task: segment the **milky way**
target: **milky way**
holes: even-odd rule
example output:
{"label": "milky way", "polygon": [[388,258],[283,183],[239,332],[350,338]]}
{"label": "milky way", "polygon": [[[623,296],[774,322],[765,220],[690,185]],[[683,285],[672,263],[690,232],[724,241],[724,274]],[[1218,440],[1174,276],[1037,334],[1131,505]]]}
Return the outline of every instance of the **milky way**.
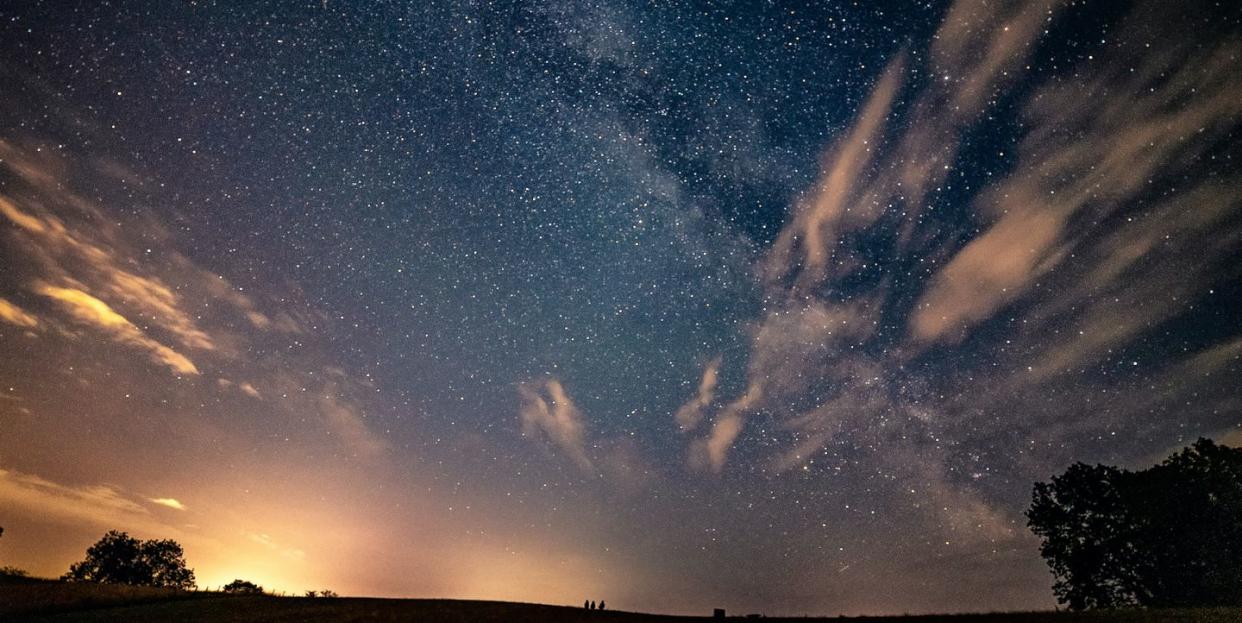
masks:
{"label": "milky way", "polygon": [[341,3],[300,3],[21,3],[0,8],[0,519],[0,563],[57,576],[108,528],[179,541],[206,588],[240,577],[286,592],[324,587],[356,595],[472,597],[576,604],[589,597],[621,609],[703,614],[714,607],[774,614],[842,614],[1051,608],[1051,580],[1022,517],[1032,486],[1078,460],[1140,467],[1201,436],[1241,444],[1242,286],[1242,14],[1229,2],[1105,2],[747,3]]}

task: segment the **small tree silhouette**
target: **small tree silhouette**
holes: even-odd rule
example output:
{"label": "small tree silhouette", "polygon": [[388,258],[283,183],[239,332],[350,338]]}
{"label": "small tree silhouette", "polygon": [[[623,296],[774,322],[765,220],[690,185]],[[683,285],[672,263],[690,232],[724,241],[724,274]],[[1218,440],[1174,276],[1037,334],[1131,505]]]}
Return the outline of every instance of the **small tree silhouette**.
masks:
{"label": "small tree silhouette", "polygon": [[187,568],[182,547],[173,540],[155,540],[141,541],[130,536],[126,533],[112,530],[87,550],[85,560],[73,564],[62,580],[149,586],[180,589],[191,589],[195,587],[195,577],[192,569]]}
{"label": "small tree silhouette", "polygon": [[240,579],[236,579],[222,587],[222,592],[233,594],[263,594],[263,589],[261,586],[249,581]]}

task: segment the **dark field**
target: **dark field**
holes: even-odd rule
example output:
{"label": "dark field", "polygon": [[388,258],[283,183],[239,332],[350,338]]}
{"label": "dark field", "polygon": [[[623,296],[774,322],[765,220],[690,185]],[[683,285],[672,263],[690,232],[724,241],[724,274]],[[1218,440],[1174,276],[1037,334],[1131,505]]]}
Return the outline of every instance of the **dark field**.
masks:
{"label": "dark field", "polygon": [[[708,617],[680,617],[611,611],[587,612],[580,608],[518,603],[425,599],[315,598],[260,596],[233,596],[207,592],[191,593],[135,587],[87,584],[72,584],[42,580],[11,580],[0,583],[0,621],[97,622],[140,622],[173,621],[180,623],[209,622],[392,621],[463,622],[587,622],[640,623],[647,622],[688,623],[714,621]],[[1242,611],[1235,609],[1200,609],[1196,610],[1077,613],[1023,613],[889,617],[768,618],[769,621],[849,621],[930,623],[941,622],[981,623],[993,621],[1009,623],[1061,622],[1132,622],[1242,623]]]}

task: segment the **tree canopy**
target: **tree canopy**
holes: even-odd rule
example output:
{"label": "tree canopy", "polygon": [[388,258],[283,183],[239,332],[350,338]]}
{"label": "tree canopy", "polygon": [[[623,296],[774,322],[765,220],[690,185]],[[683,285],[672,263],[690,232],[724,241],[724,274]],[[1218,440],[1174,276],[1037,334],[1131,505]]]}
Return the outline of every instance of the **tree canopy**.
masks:
{"label": "tree canopy", "polygon": [[227,593],[246,594],[261,594],[264,592],[261,586],[249,581],[240,579],[236,579],[222,587],[221,591]]}
{"label": "tree canopy", "polygon": [[1027,516],[1032,531],[1043,540],[1040,550],[1054,574],[1054,592],[1058,600],[1073,609],[1110,608],[1133,605],[1155,607],[1242,605],[1242,451],[1201,439],[1155,466],[1135,472],[1108,466],[1077,463],[1047,483],[1036,483]]}
{"label": "tree canopy", "polygon": [[195,577],[192,569],[187,568],[182,547],[172,539],[139,541],[126,533],[113,530],[109,532],[87,550],[85,559],[72,565],[63,578],[67,580],[186,589],[195,588]]}

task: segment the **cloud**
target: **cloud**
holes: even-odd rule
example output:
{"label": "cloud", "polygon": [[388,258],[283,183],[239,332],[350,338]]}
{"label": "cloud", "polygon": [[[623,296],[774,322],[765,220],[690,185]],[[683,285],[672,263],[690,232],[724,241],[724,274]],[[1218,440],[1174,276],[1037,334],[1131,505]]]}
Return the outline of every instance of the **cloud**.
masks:
{"label": "cloud", "polygon": [[[230,358],[238,355],[235,348],[222,349],[221,336],[209,334],[202,326],[205,311],[222,312],[242,318],[254,328],[287,332],[302,332],[294,315],[283,311],[276,321],[259,310],[254,300],[221,276],[205,270],[166,243],[171,235],[153,215],[139,215],[128,230],[122,230],[98,205],[74,192],[64,180],[70,176],[107,175],[121,165],[110,160],[100,164],[101,170],[77,172],[45,151],[0,140],[0,163],[26,183],[14,187],[22,198],[0,196],[0,213],[17,227],[12,232],[15,247],[23,255],[22,270],[31,273],[29,280],[83,283],[81,289],[96,293],[149,332],[166,333],[158,339],[175,342],[185,349],[211,351]],[[211,303],[192,308],[188,298]],[[158,264],[149,260],[158,256]]]}
{"label": "cloud", "polygon": [[[118,302],[144,323],[156,325],[187,349],[215,350],[216,346],[212,338],[198,326],[172,289],[156,277],[139,275],[123,267],[121,253],[115,246],[91,241],[85,236],[74,231],[58,217],[33,215],[23,211],[7,198],[0,195],[0,212],[30,237],[26,242],[28,264],[36,269],[33,280],[90,284],[89,289],[101,293]],[[94,212],[93,206],[84,206],[81,199],[62,190],[54,189],[47,192],[84,210]]]}
{"label": "cloud", "polygon": [[795,430],[807,419],[798,417],[806,409],[815,410],[818,403],[830,398],[826,391],[844,392],[852,386],[861,369],[873,367],[861,365],[856,350],[873,335],[877,321],[879,296],[862,296],[848,303],[835,303],[813,300],[771,311],[751,327],[751,349],[747,372],[747,388],[741,396],[727,403],[716,415],[710,433],[692,444],[689,458],[691,467],[719,472],[723,468],[729,452],[743,429],[747,417],[761,408],[780,418]]}
{"label": "cloud", "polygon": [[1127,43],[1079,79],[1043,86],[1030,99],[1023,112],[1028,130],[1020,145],[1015,172],[980,195],[974,202],[977,212],[993,221],[985,231],[966,245],[932,278],[910,322],[910,334],[921,343],[959,341],[967,330],[1028,293],[1032,285],[1070,258],[1099,242],[1095,227],[1071,227],[1071,223],[1102,224],[1119,212],[1133,212],[1156,182],[1169,180],[1178,187],[1176,202],[1201,209],[1164,210],[1167,218],[1135,227],[1121,224],[1125,237],[1111,240],[1112,252],[1088,278],[1095,287],[1114,279],[1158,245],[1164,229],[1236,208],[1237,188],[1206,181],[1199,176],[1201,159],[1238,122],[1242,106],[1237,94],[1242,88],[1237,59],[1242,47],[1231,41],[1218,47],[1196,48],[1185,43],[1139,48],[1151,38],[1143,34],[1154,16],[1149,4],[1127,23],[1116,39]]}
{"label": "cloud", "polygon": [[4,196],[0,194],[0,214],[2,214],[17,226],[32,232],[41,234],[46,232],[47,228],[41,219],[29,215],[23,212]]}
{"label": "cloud", "polygon": [[708,436],[697,441],[692,445],[689,458],[691,467],[697,469],[708,468],[715,472],[721,471],[728,453],[742,429],[743,418],[759,401],[763,394],[762,384],[752,382],[747,392],[739,398],[726,405],[714,420],[712,428]]}
{"label": "cloud", "polygon": [[888,165],[863,201],[880,206],[896,203],[902,207],[903,215],[900,236],[903,252],[919,244],[917,229],[926,222],[920,217],[928,204],[927,198],[934,189],[940,188],[953,170],[964,136],[1004,90],[1024,75],[1025,63],[1058,11],[1066,4],[1065,0],[1034,0],[1023,2],[988,3],[960,0],[952,4],[932,40],[930,81],[914,102],[909,122],[887,161]]}
{"label": "cloud", "polygon": [[253,386],[250,382],[246,382],[236,383],[231,380],[224,378],[217,378],[217,385],[226,389],[235,387],[244,394],[259,400],[262,396],[258,389]]}
{"label": "cloud", "polygon": [[44,284],[37,284],[35,288],[36,292],[51,298],[62,305],[71,316],[80,322],[89,325],[110,336],[114,341],[145,350],[153,361],[168,367],[178,374],[199,374],[198,370],[188,358],[150,338],[131,322],[116,312],[104,302],[83,291],[73,288],[65,288]]}
{"label": "cloud", "polygon": [[248,532],[245,537],[252,542],[258,544],[291,560],[300,561],[304,560],[306,557],[305,551],[295,548],[285,547],[276,543],[267,533],[258,533]]}
{"label": "cloud", "polygon": [[900,86],[905,64],[904,56],[891,63],[881,78],[852,128],[843,140],[827,155],[820,179],[811,192],[803,196],[795,207],[793,221],[783,229],[763,262],[763,277],[770,282],[778,282],[796,268],[800,268],[799,285],[806,286],[817,284],[826,276],[828,261],[832,256],[837,237],[849,230],[871,222],[877,213],[867,205],[854,202],[876,157],[884,126]]}
{"label": "cloud", "polygon": [[1003,219],[983,235],[970,243],[934,276],[910,321],[911,332],[916,339],[925,342],[941,339],[961,340],[966,329],[989,317],[1003,304],[1017,297],[1035,278],[1049,270],[1063,255],[1056,249],[1065,220],[1050,214],[1023,210]]}
{"label": "cloud", "polygon": [[523,436],[534,438],[543,435],[564,453],[585,472],[594,473],[595,467],[586,454],[584,438],[585,432],[581,412],[572,401],[558,379],[551,378],[541,382],[535,381],[519,384],[518,390],[521,403],[519,414]]}
{"label": "cloud", "polygon": [[170,332],[186,347],[208,350],[213,350],[215,346],[211,338],[203,332],[181,307],[179,300],[170,288],[157,279],[142,277],[123,270],[111,270],[109,276],[108,287],[113,296],[138,308],[148,317]]}
{"label": "cloud", "polygon": [[[1004,86],[1017,79],[1027,56],[1064,0],[1045,0],[1030,2],[1002,3],[954,2],[934,36],[930,57],[932,80],[914,96],[908,120],[894,138],[886,135],[887,120],[892,114],[906,74],[907,56],[904,52],[890,62],[852,126],[826,156],[820,179],[795,205],[793,215],[762,262],[761,274],[766,284],[780,289],[792,286],[790,293],[801,293],[829,279],[851,273],[860,265],[847,249],[839,248],[842,236],[874,224],[883,213],[900,208],[903,215],[901,239],[908,246],[930,190],[941,185],[951,171],[964,135]],[[792,285],[786,279],[795,275]]]}
{"label": "cloud", "polygon": [[1242,428],[1233,428],[1220,431],[1213,437],[1217,443],[1235,448],[1242,448]]}
{"label": "cloud", "polygon": [[301,414],[316,413],[320,424],[356,456],[375,457],[388,445],[368,429],[363,409],[346,396],[353,384],[341,377],[327,382],[314,378],[322,363],[297,357],[261,362],[250,343],[265,339],[260,332],[303,334],[324,324],[324,314],[289,306],[289,296],[280,297],[284,307],[269,315],[260,310],[254,298],[222,276],[206,270],[173,248],[172,234],[157,217],[140,213],[126,220],[124,229],[100,206],[76,193],[68,180],[103,175],[129,179],[137,175],[110,161],[100,170],[75,170],[90,159],[69,159],[45,149],[0,140],[0,166],[23,182],[10,185],[13,195],[0,195],[0,215],[14,226],[0,230],[7,237],[6,248],[23,261],[16,263],[13,280],[56,302],[56,315],[48,314],[36,320],[60,329],[60,323],[71,324],[57,334],[73,338],[84,326],[95,334],[135,349],[178,374],[198,374],[205,358],[222,370],[250,381],[216,380],[220,388],[232,388],[252,398],[263,398],[259,387],[280,387],[285,369],[302,370],[298,389],[315,386],[316,391],[295,402]]}
{"label": "cloud", "polygon": [[[902,96],[907,53],[890,62],[852,124],[826,153],[819,181],[795,203],[787,223],[757,268],[768,305],[752,327],[746,389],[717,412],[710,434],[692,443],[690,465],[721,471],[748,418],[761,412],[789,436],[773,467],[781,471],[803,464],[844,429],[864,438],[872,422],[916,428],[942,412],[935,405],[905,396],[936,380],[904,368],[933,344],[953,346],[1009,305],[1015,305],[1011,347],[998,352],[994,369],[971,378],[986,389],[961,388],[967,395],[951,402],[973,414],[988,409],[981,397],[1040,383],[1118,350],[1139,335],[1186,311],[1187,302],[1211,290],[1212,282],[1241,272],[1229,264],[1242,246],[1242,231],[1230,224],[1242,200],[1237,172],[1207,165],[1207,154],[1229,136],[1242,116],[1242,72],[1237,71],[1238,41],[1200,47],[1181,41],[1154,43],[1150,24],[1170,22],[1177,12],[1157,3],[1138,4],[1100,60],[1082,63],[1075,78],[1038,84],[1020,105],[1025,126],[1013,169],[976,193],[970,205],[982,225],[982,233],[960,245],[925,208],[953,171],[963,138],[1024,70],[1026,60],[1064,2],[1038,1],[1021,3],[953,3],[932,41],[929,81],[916,92]],[[876,279],[863,272],[879,262],[935,267]],[[697,398],[684,405],[678,421],[696,423],[703,410]],[[914,285],[923,288],[914,302],[897,296]],[[881,330],[894,321],[904,324],[904,336]],[[876,239],[896,241],[877,259]],[[855,232],[865,232],[871,248],[861,247]],[[900,114],[904,121],[888,130],[890,117]]]}
{"label": "cloud", "polygon": [[149,501],[155,504],[163,506],[177,510],[184,511],[185,507],[181,502],[174,498],[151,498]]}
{"label": "cloud", "polygon": [[[901,215],[898,253],[907,253],[920,242],[913,231],[929,192],[948,176],[964,135],[1006,85],[1015,80],[1049,20],[1063,2],[1052,0],[1022,3],[954,3],[935,34],[930,59],[933,79],[910,96],[906,122],[890,133],[888,126],[904,86],[909,55],[903,52],[888,64],[854,121],[824,157],[820,179],[795,204],[789,219],[757,270],[772,305],[753,328],[745,394],[726,405],[716,417],[710,435],[691,444],[691,465],[720,471],[749,414],[765,409],[798,438],[794,451],[783,454],[776,465],[783,469],[826,444],[842,413],[879,417],[890,403],[872,398],[873,385],[881,385],[887,368],[898,364],[888,356],[864,355],[883,314],[890,285],[881,282],[859,296],[841,297],[833,286],[868,265],[863,254],[845,244],[847,235],[874,226],[886,212]],[[932,322],[953,323],[946,313],[930,308],[916,325],[927,331],[940,330]],[[1023,256],[1016,256],[1011,270],[1022,271]],[[1015,227],[1017,237],[1029,232]]]}
{"label": "cloud", "polygon": [[39,322],[37,318],[4,298],[0,298],[0,319],[11,324],[21,327],[28,328],[34,328],[38,326]]}
{"label": "cloud", "polygon": [[330,382],[318,400],[318,408],[329,430],[341,438],[347,447],[362,458],[375,458],[385,453],[389,446],[385,439],[371,431],[366,425],[364,413],[356,406],[338,394],[338,385]]}
{"label": "cloud", "polygon": [[712,403],[717,382],[718,371],[722,361],[721,357],[717,356],[706,365],[695,397],[679,408],[675,415],[675,420],[684,432],[694,429],[702,419],[705,411]]}
{"label": "cloud", "polygon": [[30,474],[0,469],[0,502],[3,506],[21,508],[38,515],[64,520],[81,521],[96,525],[117,526],[151,525],[150,512],[119,488],[103,485],[73,486],[64,485]]}

